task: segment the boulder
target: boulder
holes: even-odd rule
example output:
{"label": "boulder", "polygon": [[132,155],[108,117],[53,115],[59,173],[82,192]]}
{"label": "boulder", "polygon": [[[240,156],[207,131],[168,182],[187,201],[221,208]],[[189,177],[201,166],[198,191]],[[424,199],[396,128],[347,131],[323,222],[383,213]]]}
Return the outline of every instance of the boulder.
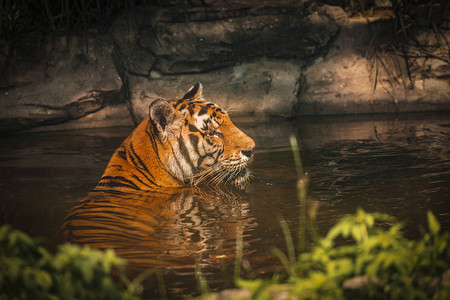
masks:
{"label": "boulder", "polygon": [[[416,56],[418,49],[412,46],[407,47],[404,53],[386,51],[392,40],[392,16],[388,14],[377,18],[365,18],[359,17],[349,18],[338,8],[332,6],[324,5],[319,8],[332,16],[339,26],[340,31],[328,53],[322,57],[318,58],[301,73],[301,90],[298,94],[297,114],[311,115],[369,113],[381,113],[450,110],[450,72],[449,63],[437,58],[441,50],[437,48],[427,56],[423,53],[408,61],[410,77],[403,56],[405,52],[412,56]],[[439,45],[435,34],[422,32],[418,37],[419,43],[425,47]],[[374,81],[374,59],[370,60],[370,55],[377,55],[377,75]],[[448,41],[450,37],[450,31],[442,31],[443,39]],[[369,51],[378,51],[376,54]]]}
{"label": "boulder", "polygon": [[[0,69],[4,70],[0,79],[0,132],[37,128],[44,130],[129,125],[138,124],[147,114],[149,104],[156,99],[170,99],[181,97],[190,86],[197,82],[203,83],[206,98],[226,109],[233,115],[283,116],[420,111],[450,110],[450,70],[448,60],[441,59],[446,48],[434,47],[441,41],[450,40],[450,31],[442,29],[437,36],[431,29],[423,29],[415,38],[424,48],[407,45],[402,50],[392,47],[394,17],[390,9],[370,17],[355,16],[351,17],[339,6],[322,4],[313,1],[273,0],[259,1],[243,0],[184,2],[174,0],[165,2],[163,6],[143,6],[128,10],[117,17],[103,33],[91,30],[82,35],[56,36],[24,41],[22,47],[15,47],[13,54],[0,57]],[[404,53],[413,56],[406,64]],[[1,40],[5,54],[9,48]]]}
{"label": "boulder", "polygon": [[80,119],[87,115],[92,114],[108,106],[122,106],[124,113],[120,120],[112,122],[105,122],[104,126],[110,126],[120,124],[132,124],[128,109],[120,91],[122,84],[111,58],[112,46],[98,38],[85,38],[74,36],[68,36],[45,41],[41,44],[42,50],[29,50],[38,57],[31,57],[24,55],[17,55],[13,60],[13,64],[9,66],[5,91],[1,92],[0,103],[0,132],[33,128],[46,125],[60,124],[72,120]]}
{"label": "boulder", "polygon": [[[331,43],[338,33],[339,28],[332,17],[316,9],[306,9],[301,2],[283,1],[275,6],[269,4],[249,5],[245,3],[233,3],[228,6],[187,7],[172,7],[160,8],[157,13],[152,9],[139,11],[133,18],[129,15],[124,15],[113,23],[111,33],[116,40],[115,63],[127,86],[132,114],[137,124],[147,113],[148,105],[156,99],[170,99],[182,96],[189,87],[196,82],[202,82],[205,87],[205,94],[208,99],[229,110],[234,114],[263,114],[285,116],[291,116],[297,101],[298,81],[300,77],[300,68],[311,63],[317,57],[326,54]],[[124,34],[124,25],[131,29],[132,33]]]}
{"label": "boulder", "polygon": [[157,99],[171,99],[183,96],[193,83],[200,82],[204,85],[204,95],[206,100],[215,103],[233,115],[261,114],[290,116],[297,101],[298,78],[300,74],[300,69],[297,64],[287,61],[262,59],[241,64],[204,73],[179,75],[167,75],[157,80],[134,76],[130,76],[131,101],[132,113],[137,122],[147,116],[149,103]]}

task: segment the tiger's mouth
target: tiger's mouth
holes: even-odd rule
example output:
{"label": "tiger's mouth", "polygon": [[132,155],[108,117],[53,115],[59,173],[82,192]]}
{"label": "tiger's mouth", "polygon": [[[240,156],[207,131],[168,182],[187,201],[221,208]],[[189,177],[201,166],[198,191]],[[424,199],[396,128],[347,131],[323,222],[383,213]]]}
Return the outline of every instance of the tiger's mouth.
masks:
{"label": "tiger's mouth", "polygon": [[243,188],[246,186],[250,178],[251,177],[250,172],[247,167],[244,167],[241,171],[236,174],[235,175],[232,179],[232,183],[237,186]]}
{"label": "tiger's mouth", "polygon": [[244,188],[247,184],[251,176],[249,171],[247,162],[243,162],[239,163],[221,163],[210,169],[206,170],[202,172],[193,179],[192,182],[194,185],[203,184],[213,184],[217,185],[221,183],[230,183],[236,185],[237,187]]}
{"label": "tiger's mouth", "polygon": [[239,164],[231,165],[227,167],[228,176],[227,174],[226,178],[225,176],[223,181],[226,183],[228,182],[233,184],[241,188],[244,188],[247,184],[250,178],[251,177],[250,172],[248,169],[248,164],[246,163],[241,163]]}

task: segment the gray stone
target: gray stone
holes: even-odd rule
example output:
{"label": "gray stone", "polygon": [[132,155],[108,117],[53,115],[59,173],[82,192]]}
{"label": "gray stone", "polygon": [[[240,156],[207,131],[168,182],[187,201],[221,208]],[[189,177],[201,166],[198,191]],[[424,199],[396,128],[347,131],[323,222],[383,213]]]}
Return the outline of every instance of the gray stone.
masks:
{"label": "gray stone", "polygon": [[[306,115],[367,113],[450,110],[450,71],[449,64],[441,60],[427,58],[429,72],[415,72],[412,76],[412,89],[405,66],[396,66],[395,72],[404,74],[406,89],[402,83],[402,79],[399,74],[396,81],[392,80],[386,72],[393,72],[390,66],[385,68],[379,62],[376,89],[373,91],[371,79],[373,75],[370,63],[367,58],[367,52],[375,46],[369,38],[378,36],[381,44],[386,39],[383,24],[378,18],[372,25],[366,18],[347,18],[335,7],[325,5],[320,8],[334,18],[340,27],[340,31],[330,50],[325,56],[317,58],[302,74],[302,83],[298,98],[297,113]],[[426,63],[418,60],[411,62],[410,70],[417,70]],[[436,40],[427,35],[421,39],[425,45],[429,43],[436,44]],[[409,54],[416,49],[407,48]],[[450,36],[450,31],[447,35],[447,40]]]}
{"label": "gray stone", "polygon": [[[373,50],[386,48],[392,36],[390,29],[392,15],[349,18],[341,7],[310,2],[289,0],[241,1],[236,0],[220,1],[205,0],[191,5],[179,6],[180,1],[167,1],[164,6],[136,7],[117,17],[104,35],[90,30],[86,35],[48,38],[41,41],[25,40],[26,47],[10,56],[0,56],[0,66],[4,71],[0,79],[0,132],[43,127],[38,130],[66,129],[137,124],[147,115],[149,104],[156,99],[170,99],[181,97],[191,85],[197,82],[203,83],[205,97],[229,111],[231,115],[280,116],[443,110],[450,110],[450,69],[448,60],[442,59],[442,47],[418,48],[412,44],[404,50],[417,58],[409,61],[410,78],[398,74],[407,74],[404,60],[395,61],[396,80],[392,80],[386,70],[378,68],[376,90],[373,89],[373,64],[370,60]],[[440,43],[432,31],[426,29],[417,35],[417,40],[424,45],[435,45]],[[450,40],[450,31],[441,29],[440,40]],[[6,45],[0,41],[3,52],[8,53]]]}
{"label": "gray stone", "polygon": [[113,23],[109,31],[114,44],[114,51],[113,58],[117,69],[132,74],[142,76],[149,76],[156,59],[155,55],[151,52],[143,48],[139,43],[140,27],[148,28],[152,26],[150,21],[153,19],[154,10],[144,9],[126,13],[126,14],[119,16]]}
{"label": "gray stone", "polygon": [[[133,41],[143,49],[131,58],[125,51],[120,51],[117,65],[124,81],[130,98],[130,105],[135,122],[139,122],[147,113],[149,103],[157,98],[169,99],[181,96],[194,82],[202,82],[205,87],[205,93],[211,101],[231,110],[235,114],[246,114],[250,113],[289,116],[293,114],[299,87],[300,68],[326,52],[339,29],[335,21],[325,12],[318,10],[315,5],[306,10],[300,2],[284,1],[283,5],[273,6],[267,5],[249,6],[244,3],[221,6],[182,8],[170,7],[148,12],[149,18],[136,18],[138,34],[128,35],[127,39],[116,39],[120,49],[134,48]],[[148,63],[134,63],[146,60],[138,55],[149,55],[147,62],[154,61],[152,66]],[[121,33],[119,23],[125,24],[122,18],[112,28]],[[136,72],[135,64],[145,67]],[[113,34],[120,37],[124,34]]]}
{"label": "gray stone", "polygon": [[[44,41],[41,46],[45,49],[40,56],[32,60],[20,57],[15,58],[12,64],[20,64],[14,68],[10,66],[5,89],[0,96],[0,132],[33,128],[39,126],[64,123],[70,120],[76,120],[100,110],[107,106],[124,103],[120,91],[122,83],[117,73],[111,58],[112,46],[98,38],[94,39],[71,36]],[[128,113],[128,119],[131,120]]]}
{"label": "gray stone", "polygon": [[166,74],[173,74],[203,72],[237,64],[243,61],[259,57],[277,58],[286,59],[296,58],[307,60],[324,52],[328,44],[337,33],[338,28],[333,19],[324,14],[313,11],[305,13],[301,6],[295,6],[263,7],[235,9],[182,8],[171,8],[163,9],[160,14],[156,15],[152,26],[140,31],[138,43],[145,49],[156,56],[154,69]]}
{"label": "gray stone", "polygon": [[300,69],[296,63],[287,61],[261,59],[250,63],[245,63],[211,72],[192,75],[165,76],[161,79],[156,80],[134,76],[130,76],[131,98],[132,112],[137,123],[147,115],[149,103],[157,99],[169,99],[180,98],[197,81],[204,85],[204,95],[206,100],[216,103],[232,115],[253,114],[281,115],[290,116],[297,101],[296,96],[298,85],[297,80],[300,74]]}

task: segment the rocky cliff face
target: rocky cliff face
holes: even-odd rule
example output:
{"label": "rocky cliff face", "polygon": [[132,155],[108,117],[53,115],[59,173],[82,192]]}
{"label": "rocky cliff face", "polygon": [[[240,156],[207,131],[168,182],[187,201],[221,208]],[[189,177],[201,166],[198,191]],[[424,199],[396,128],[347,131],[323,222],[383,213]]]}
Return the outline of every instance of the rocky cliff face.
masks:
{"label": "rocky cliff face", "polygon": [[[418,55],[405,66],[404,60],[393,59],[392,67],[379,67],[389,60],[379,52],[371,53],[370,49],[382,49],[383,39],[391,35],[391,15],[385,14],[377,18],[349,18],[341,7],[301,1],[204,1],[197,6],[147,6],[131,10],[117,17],[106,33],[91,31],[82,36],[50,37],[40,44],[29,42],[29,48],[1,60],[4,76],[0,98],[0,131],[7,131],[33,128],[58,129],[126,125],[137,123],[147,114],[149,103],[158,98],[170,99],[181,96],[195,81],[203,82],[205,97],[228,110],[233,115],[268,115],[289,116],[301,114],[325,114],[417,111],[450,109],[450,70],[448,61]],[[425,32],[419,38],[429,45],[436,45],[436,35]],[[450,32],[441,32],[443,38],[450,40]],[[376,59],[379,69],[374,69]],[[442,51],[431,47],[430,51]]]}

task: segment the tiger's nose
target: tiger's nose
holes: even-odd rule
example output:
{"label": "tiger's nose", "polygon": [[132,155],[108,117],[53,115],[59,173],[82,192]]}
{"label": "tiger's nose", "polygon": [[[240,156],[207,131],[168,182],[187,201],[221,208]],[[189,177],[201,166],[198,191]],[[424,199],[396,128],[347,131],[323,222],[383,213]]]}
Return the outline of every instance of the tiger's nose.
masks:
{"label": "tiger's nose", "polygon": [[254,149],[255,148],[253,145],[252,147],[246,150],[241,150],[241,153],[245,156],[249,158],[253,155]]}

